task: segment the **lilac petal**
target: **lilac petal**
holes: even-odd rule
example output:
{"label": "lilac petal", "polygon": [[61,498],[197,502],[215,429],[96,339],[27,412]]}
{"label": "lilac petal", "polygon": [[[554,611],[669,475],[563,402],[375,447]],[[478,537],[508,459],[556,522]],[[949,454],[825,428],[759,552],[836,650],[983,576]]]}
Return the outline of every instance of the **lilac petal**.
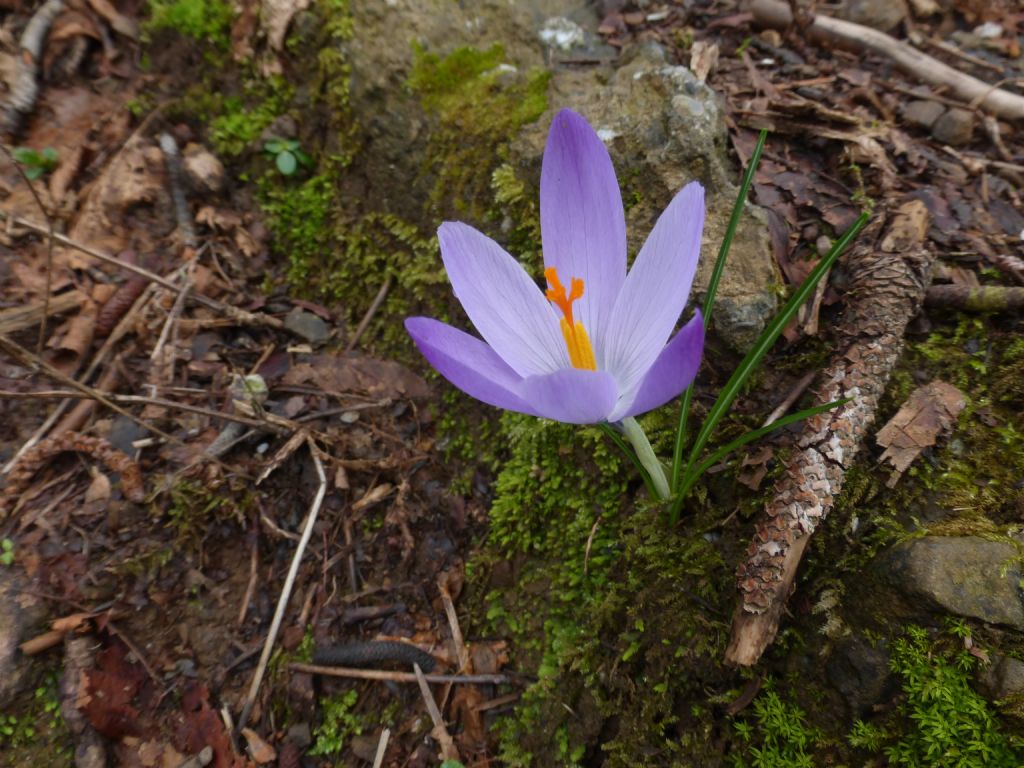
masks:
{"label": "lilac petal", "polygon": [[664,347],[686,303],[698,263],[704,216],[704,190],[697,182],[691,182],[678,193],[660,217],[633,264],[613,309],[604,343],[605,356],[602,367],[614,375],[622,392],[634,391]]}
{"label": "lilac petal", "polygon": [[554,118],[548,137],[542,164],[540,196],[540,217],[545,267],[556,267],[560,281],[568,291],[573,277],[584,280],[584,295],[573,307],[578,309],[576,319],[584,323],[595,346],[599,362],[601,358],[600,342],[626,274],[626,238],[624,212],[619,188],[607,149],[585,119],[570,110],[562,110]]}
{"label": "lilac petal", "polygon": [[458,222],[444,222],[438,231],[442,257],[456,296],[479,333],[498,355],[521,376],[545,374],[571,365],[555,311],[534,282],[517,261],[495,242],[472,227]]}
{"label": "lilac petal", "polygon": [[704,343],[704,327],[702,315],[698,310],[695,315],[663,349],[642,380],[634,396],[623,395],[608,421],[617,421],[629,416],[639,415],[662,405],[679,395],[695,378],[700,365]]}
{"label": "lilac petal", "polygon": [[451,326],[430,318],[422,317],[410,317],[405,320],[405,327],[428,362],[452,384],[467,394],[490,405],[505,409],[536,415],[536,411],[512,391],[521,384],[522,378],[513,370],[484,342]]}
{"label": "lilac petal", "polygon": [[601,371],[569,368],[545,375],[525,378],[517,389],[520,396],[529,403],[537,415],[558,421],[576,424],[587,424],[605,421],[617,400],[618,390],[613,377]]}

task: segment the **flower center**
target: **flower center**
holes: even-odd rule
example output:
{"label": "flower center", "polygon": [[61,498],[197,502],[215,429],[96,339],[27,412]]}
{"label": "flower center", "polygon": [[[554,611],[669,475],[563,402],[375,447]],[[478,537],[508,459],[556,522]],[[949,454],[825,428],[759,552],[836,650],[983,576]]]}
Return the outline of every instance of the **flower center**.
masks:
{"label": "flower center", "polygon": [[560,320],[560,326],[567,348],[571,363],[577,369],[596,370],[595,358],[588,335],[582,323],[573,321],[572,303],[582,297],[584,292],[584,283],[583,279],[572,277],[569,294],[559,280],[556,267],[548,267],[544,274],[550,286],[545,294],[546,298],[555,304],[564,316]]}

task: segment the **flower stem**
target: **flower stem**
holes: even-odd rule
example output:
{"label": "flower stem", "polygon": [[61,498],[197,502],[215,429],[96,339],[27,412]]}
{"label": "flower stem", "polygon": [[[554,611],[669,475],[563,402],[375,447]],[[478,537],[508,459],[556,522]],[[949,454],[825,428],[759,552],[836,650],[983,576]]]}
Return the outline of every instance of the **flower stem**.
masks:
{"label": "flower stem", "polygon": [[669,485],[663,466],[654,453],[653,449],[646,435],[636,420],[632,417],[628,417],[620,421],[626,438],[633,447],[640,462],[647,471],[650,477],[657,495],[662,499],[668,499],[670,495]]}

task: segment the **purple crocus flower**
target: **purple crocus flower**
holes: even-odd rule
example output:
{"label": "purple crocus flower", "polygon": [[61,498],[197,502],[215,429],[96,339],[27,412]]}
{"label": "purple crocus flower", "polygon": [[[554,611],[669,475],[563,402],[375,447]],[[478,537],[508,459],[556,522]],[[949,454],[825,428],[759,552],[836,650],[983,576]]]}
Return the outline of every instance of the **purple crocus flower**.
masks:
{"label": "purple crocus flower", "polygon": [[624,210],[610,156],[599,137],[582,117],[567,109],[555,115],[547,140],[541,172],[540,214],[547,292],[542,292],[520,264],[498,244],[466,223],[444,222],[438,230],[442,258],[456,296],[483,340],[429,317],[408,317],[405,326],[427,361],[454,385],[476,399],[501,408],[570,423],[614,422],[654,409],[680,394],[695,377],[703,350],[704,332],[700,311],[669,341],[686,302],[697,266],[704,216],[704,190],[696,181],[685,186],[662,213],[628,274]]}

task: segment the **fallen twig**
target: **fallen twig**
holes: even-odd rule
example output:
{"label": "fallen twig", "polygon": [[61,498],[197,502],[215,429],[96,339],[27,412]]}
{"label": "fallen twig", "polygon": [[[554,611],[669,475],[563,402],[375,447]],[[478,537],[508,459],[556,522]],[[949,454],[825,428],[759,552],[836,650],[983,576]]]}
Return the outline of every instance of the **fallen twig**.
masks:
{"label": "fallen twig", "polygon": [[445,760],[460,761],[460,755],[444,722],[443,718],[422,671],[419,665],[414,665],[415,676],[423,699],[433,724],[432,735],[438,742],[441,748],[441,757]]}
{"label": "fallen twig", "polygon": [[159,136],[159,144],[164,154],[171,196],[174,208],[177,225],[185,246],[192,249],[197,248],[197,239],[186,197],[183,179],[184,175],[179,148],[175,139],[171,134],[164,132]]}
{"label": "fallen twig", "polygon": [[[78,251],[119,268],[139,275],[156,284],[177,294],[183,289],[171,281],[138,265],[129,263],[58,233],[53,233],[52,238],[55,242]],[[192,301],[231,318],[241,325],[250,325],[280,329],[284,328],[283,321],[270,315],[250,312],[220,302],[198,293],[194,293],[188,298]],[[49,234],[47,227],[27,219],[0,210],[0,220],[7,221],[41,234]]]}
{"label": "fallen twig", "polygon": [[308,512],[301,538],[297,546],[281,592],[267,637],[235,730],[236,735],[245,727],[255,702],[279,630],[293,589],[301,561],[313,531],[327,488],[327,480],[317,447],[311,438],[307,438],[307,444],[318,475],[319,487]]}
{"label": "fallen twig", "polygon": [[[907,73],[928,84],[947,87],[958,96],[1005,119],[1024,120],[1024,97],[996,87],[961,72],[882,32],[862,25],[817,14],[806,27],[807,34],[812,38],[834,45],[851,48],[859,52],[868,51],[887,57]],[[781,0],[754,0],[750,9],[754,19],[759,25],[781,29],[789,27],[793,20],[790,6]]]}
{"label": "fallen twig", "polygon": [[35,13],[27,25],[19,42],[20,54],[16,58],[15,72],[7,103],[3,109],[2,131],[13,135],[20,132],[24,120],[34,109],[39,89],[38,83],[39,67],[45,41],[52,23],[64,8],[64,0],[46,0]]}
{"label": "fallen twig", "polygon": [[[289,669],[298,672],[345,678],[410,683],[417,682],[416,674],[405,672],[326,666],[295,662],[288,665]],[[443,674],[425,674],[424,678],[429,682],[434,683],[491,684],[497,685],[512,682],[508,676],[499,674],[448,675]]]}
{"label": "fallen twig", "polygon": [[1024,287],[990,286],[932,285],[928,290],[925,299],[926,305],[933,307],[952,308],[967,311],[986,312],[1016,311],[1024,308]]}
{"label": "fallen twig", "polygon": [[391,285],[391,277],[389,274],[375,296],[370,306],[354,332],[352,337],[345,349],[345,354],[352,352],[362,337],[376,313],[386,297]]}
{"label": "fallen twig", "polygon": [[381,734],[372,768],[381,768],[384,759],[390,736],[390,729],[385,728]]}
{"label": "fallen twig", "polygon": [[[849,259],[853,281],[846,295],[847,311],[838,330],[838,351],[821,377],[815,400],[820,403],[849,399],[844,405],[808,419],[797,441],[798,451],[790,458],[759,523],[745,560],[738,568],[737,583],[742,599],[735,612],[726,661],[742,665],[753,665],[774,638],[803,552],[815,528],[828,514],[867,433],[890,373],[901,352],[906,324],[920,308],[930,276],[934,256],[923,245],[928,223],[928,212],[922,202],[913,199],[898,206],[890,205],[888,221],[880,215],[871,226],[875,236],[853,251]],[[884,236],[873,242],[887,222]]]}
{"label": "fallen twig", "polygon": [[145,495],[141,472],[136,462],[102,438],[88,436],[77,433],[68,433],[41,442],[23,456],[10,472],[7,484],[0,496],[0,518],[6,517],[17,502],[19,496],[27,490],[33,477],[55,455],[68,451],[85,453],[104,464],[112,472],[120,474],[123,494],[134,502],[143,502]]}

